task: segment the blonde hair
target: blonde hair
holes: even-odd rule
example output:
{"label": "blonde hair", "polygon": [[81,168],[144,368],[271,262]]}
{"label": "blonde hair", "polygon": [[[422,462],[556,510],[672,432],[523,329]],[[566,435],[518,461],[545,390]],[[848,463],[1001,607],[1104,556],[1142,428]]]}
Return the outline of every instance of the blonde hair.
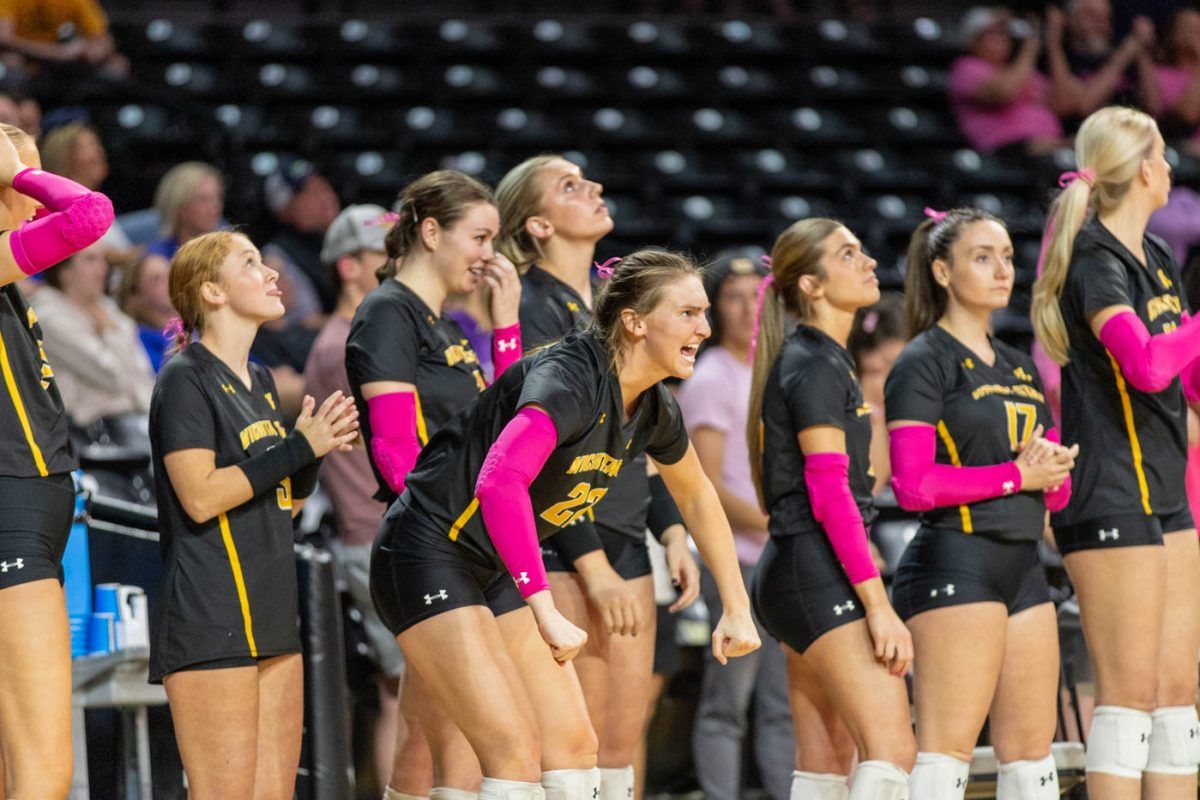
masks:
{"label": "blonde hair", "polygon": [[750,457],[751,474],[760,505],[765,508],[762,475],[763,444],[761,435],[763,400],[768,376],[782,346],[784,335],[784,312],[803,320],[811,314],[811,301],[799,288],[800,277],[812,275],[822,280],[825,276],[821,261],[825,254],[821,242],[844,225],[836,220],[828,218],[811,218],[794,222],[777,239],[771,253],[773,283],[769,287],[759,288],[762,299],[760,304],[750,400],[746,434]]}
{"label": "blonde hair", "polygon": [[1152,150],[1158,134],[1158,128],[1153,118],[1138,110],[1120,107],[1107,107],[1094,112],[1085,120],[1076,137],[1075,150],[1078,169],[1092,173],[1068,184],[1053,202],[1043,237],[1039,276],[1034,284],[1031,311],[1032,324],[1037,339],[1050,357],[1061,366],[1069,360],[1070,341],[1061,310],[1060,300],[1076,237],[1084,222],[1093,215],[1110,211],[1117,207],[1126,196],[1144,160]]}
{"label": "blonde hair", "polygon": [[177,233],[178,217],[181,209],[189,200],[203,181],[210,178],[217,181],[223,188],[223,180],[220,172],[213,166],[204,162],[192,161],[182,163],[169,170],[160,181],[155,192],[153,204],[162,221],[162,233],[167,236],[173,236]]}
{"label": "blonde hair", "polygon": [[501,229],[495,241],[496,248],[503,254],[522,272],[544,255],[540,241],[526,230],[525,224],[528,219],[542,212],[542,198],[544,190],[541,173],[549,164],[557,160],[566,160],[563,156],[556,154],[543,154],[525,160],[509,171],[501,180],[494,191],[501,220]]}
{"label": "blonde hair", "polygon": [[217,231],[198,236],[181,245],[170,262],[168,289],[170,299],[182,323],[175,338],[174,350],[179,350],[190,341],[192,334],[202,332],[204,323],[204,303],[200,295],[201,286],[207,282],[219,282],[222,263],[232,250],[235,237],[245,235],[235,231]]}
{"label": "blonde hair", "polygon": [[40,150],[43,167],[46,171],[61,175],[70,175],[72,167],[72,162],[79,139],[87,133],[95,133],[89,126],[81,122],[74,122],[54,129],[43,137],[40,146]]}
{"label": "blonde hair", "polygon": [[0,133],[7,137],[11,142],[15,148],[20,149],[27,146],[36,146],[36,141],[32,136],[22,129],[13,125],[5,123],[0,123]]}

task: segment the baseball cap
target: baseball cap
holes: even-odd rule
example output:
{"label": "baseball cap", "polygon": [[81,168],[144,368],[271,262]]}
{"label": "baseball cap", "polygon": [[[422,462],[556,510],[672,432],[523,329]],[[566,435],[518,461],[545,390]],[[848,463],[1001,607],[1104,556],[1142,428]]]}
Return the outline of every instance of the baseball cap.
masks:
{"label": "baseball cap", "polygon": [[266,205],[272,213],[278,215],[303,188],[305,181],[317,172],[315,166],[307,160],[291,157],[280,157],[276,170],[264,179],[263,194]]}
{"label": "baseball cap", "polygon": [[760,261],[765,252],[760,248],[752,247],[722,252],[704,271],[704,285],[710,299],[714,299],[723,282],[731,276],[754,275],[764,277],[770,270]]}
{"label": "baseball cap", "polygon": [[976,6],[967,11],[960,23],[958,35],[961,46],[970,46],[978,36],[998,23],[1008,20],[1012,15],[1005,9],[994,7]]}
{"label": "baseball cap", "polygon": [[326,264],[331,264],[344,255],[365,251],[385,252],[384,242],[388,226],[380,220],[388,213],[383,207],[371,204],[349,205],[334,220],[326,231],[320,255],[321,261]]}

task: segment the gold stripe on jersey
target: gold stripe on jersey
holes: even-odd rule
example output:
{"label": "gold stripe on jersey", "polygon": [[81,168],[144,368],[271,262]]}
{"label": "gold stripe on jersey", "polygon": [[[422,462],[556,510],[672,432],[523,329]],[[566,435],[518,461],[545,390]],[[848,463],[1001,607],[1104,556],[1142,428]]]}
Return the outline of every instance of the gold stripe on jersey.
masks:
{"label": "gold stripe on jersey", "polygon": [[37,443],[12,369],[4,339],[0,335],[0,369],[3,373],[4,380],[25,437],[40,476],[45,477],[49,475],[41,450]]}
{"label": "gold stripe on jersey", "polygon": [[477,498],[473,498],[471,502],[464,511],[453,524],[449,532],[449,537],[452,541],[456,541],[461,530],[471,519],[479,506],[479,502]]}
{"label": "gold stripe on jersey", "polygon": [[[937,431],[946,447],[953,466],[961,467],[962,465],[956,445],[943,420],[939,420],[937,424]],[[964,533],[973,534],[973,525],[969,508],[966,504],[961,504],[959,507]]]}
{"label": "gold stripe on jersey", "polygon": [[422,409],[419,393],[414,389],[414,398],[416,418],[416,428],[419,441],[422,446],[426,445],[429,439],[425,420]]}
{"label": "gold stripe on jersey", "polygon": [[246,589],[239,557],[233,540],[227,515],[223,513],[219,515],[219,525],[222,537],[229,559],[243,618],[245,633],[251,656],[256,658],[258,654],[253,632],[252,618]]}
{"label": "gold stripe on jersey", "polygon": [[1118,364],[1111,354],[1106,351],[1113,371],[1117,390],[1121,403],[1125,423],[1129,438],[1134,470],[1138,485],[1143,509],[1147,515],[1153,514],[1149,494],[1149,489],[1143,466],[1143,460],[1142,451],[1136,429],[1131,401],[1126,384]]}

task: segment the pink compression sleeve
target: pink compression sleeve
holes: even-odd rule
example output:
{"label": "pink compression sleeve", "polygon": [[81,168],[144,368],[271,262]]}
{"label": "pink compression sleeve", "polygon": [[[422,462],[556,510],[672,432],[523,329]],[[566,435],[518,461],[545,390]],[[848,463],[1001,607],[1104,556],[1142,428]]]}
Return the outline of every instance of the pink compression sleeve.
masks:
{"label": "pink compression sleeve", "polygon": [[398,494],[404,493],[406,477],[415,464],[421,449],[416,427],[416,395],[412,392],[394,392],[373,397],[367,400],[369,422],[371,430],[370,454],[375,465],[390,488]]}
{"label": "pink compression sleeve", "polygon": [[880,576],[870,554],[867,536],[861,514],[849,486],[849,456],[844,453],[829,452],[805,454],[805,481],[814,517],[821,523],[839,560],[851,583],[856,584]]}
{"label": "pink compression sleeve", "polygon": [[929,425],[911,425],[893,429],[889,433],[890,459],[893,473],[892,485],[900,506],[911,511],[925,511],[939,507],[966,504],[1014,493],[1021,490],[1021,475],[1016,463],[1012,461],[986,466],[962,467],[935,463],[936,449],[935,429]]}
{"label": "pink compression sleeve", "polygon": [[[1072,487],[1070,474],[1057,489],[1047,489],[1044,493],[1044,502],[1048,510],[1052,512],[1062,511],[1068,504],[1070,499]],[[1058,428],[1052,428],[1046,433],[1044,438],[1057,444],[1062,444]]]}
{"label": "pink compression sleeve", "polygon": [[504,328],[494,329],[492,339],[493,381],[499,378],[509,366],[521,358],[522,354],[522,343],[520,325],[516,324]]}
{"label": "pink compression sleeve", "polygon": [[26,275],[33,275],[60,262],[98,240],[110,227],[114,218],[112,202],[104,195],[90,190],[68,179],[37,169],[26,169],[16,175],[12,185],[15,190],[41,202],[51,213],[45,214],[13,231],[10,236],[10,247],[15,261]]}
{"label": "pink compression sleeve", "polygon": [[1125,379],[1138,390],[1145,392],[1158,392],[1167,388],[1175,376],[1179,375],[1200,356],[1200,321],[1190,319],[1171,332],[1152,336],[1138,316],[1132,311],[1125,311],[1115,315],[1106,322],[1100,332],[1100,340],[1116,361]]}
{"label": "pink compression sleeve", "polygon": [[551,417],[542,410],[528,406],[522,408],[506,426],[491,447],[478,475],[475,491],[484,523],[500,557],[524,598],[549,589],[547,574],[540,551],[529,488],[557,444],[557,431]]}

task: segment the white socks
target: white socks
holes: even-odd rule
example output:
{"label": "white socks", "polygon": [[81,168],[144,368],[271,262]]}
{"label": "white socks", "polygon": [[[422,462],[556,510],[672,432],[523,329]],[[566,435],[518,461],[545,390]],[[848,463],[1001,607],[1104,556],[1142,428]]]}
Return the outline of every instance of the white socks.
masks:
{"label": "white socks", "polygon": [[919,752],[909,782],[911,796],[925,800],[962,800],[965,794],[970,767],[970,763],[945,754],[930,752]]}
{"label": "white socks", "polygon": [[432,787],[429,793],[428,800],[477,800],[478,796],[476,793],[461,789],[449,787]]}
{"label": "white socks", "polygon": [[848,776],[837,774],[829,774],[793,771],[790,793],[790,800],[848,800],[849,796]]}
{"label": "white socks", "polygon": [[850,800],[909,800],[908,773],[891,763],[879,760],[870,760],[859,763],[849,796]]}
{"label": "white socks", "polygon": [[600,800],[633,800],[635,785],[634,767],[631,765],[626,767],[614,768],[599,768],[600,778]]}
{"label": "white socks", "polygon": [[426,799],[400,792],[389,786],[385,790],[382,800],[424,800]]}
{"label": "white socks", "polygon": [[479,800],[545,800],[545,794],[541,785],[537,783],[514,781],[485,777],[484,776],[479,794]]}
{"label": "white socks", "polygon": [[1056,764],[1052,754],[1038,760],[1024,760],[999,764],[996,800],[1056,800],[1060,796]]}
{"label": "white socks", "polygon": [[[543,772],[541,785],[545,793],[545,800],[595,800],[600,790],[600,771],[597,767],[590,769],[570,769],[554,770]],[[485,800],[481,792],[480,800]]]}

